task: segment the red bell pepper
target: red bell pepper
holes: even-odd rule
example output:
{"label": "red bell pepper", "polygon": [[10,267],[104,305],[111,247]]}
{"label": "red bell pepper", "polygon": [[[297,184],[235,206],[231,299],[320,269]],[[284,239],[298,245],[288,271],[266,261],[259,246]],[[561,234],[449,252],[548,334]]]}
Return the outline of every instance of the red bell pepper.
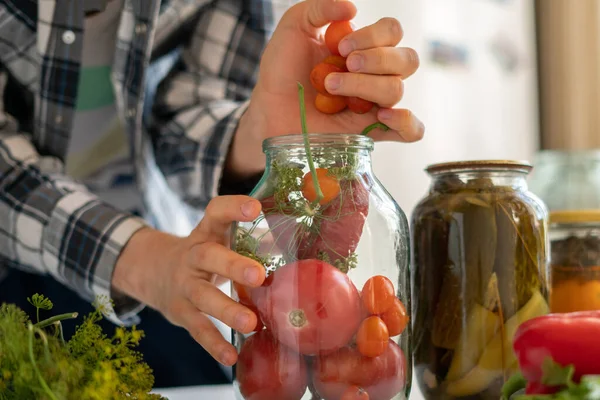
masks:
{"label": "red bell pepper", "polygon": [[555,363],[565,367],[570,365],[574,367],[573,380],[579,383],[582,375],[595,375],[600,374],[600,310],[562,314],[551,314],[538,317],[527,321],[520,325],[514,337],[513,348],[518,359],[521,372],[528,382],[542,383],[543,371],[542,366],[547,358],[551,358]]}
{"label": "red bell pepper", "polygon": [[556,387],[551,387],[544,385],[540,383],[532,382],[528,382],[526,388],[526,394],[531,395],[538,394],[536,395],[543,394],[553,394],[558,392],[560,388]]}

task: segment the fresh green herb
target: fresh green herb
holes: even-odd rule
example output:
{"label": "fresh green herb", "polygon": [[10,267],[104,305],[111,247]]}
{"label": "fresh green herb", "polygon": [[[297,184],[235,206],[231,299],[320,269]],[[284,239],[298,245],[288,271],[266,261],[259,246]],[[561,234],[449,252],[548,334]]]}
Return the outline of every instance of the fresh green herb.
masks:
{"label": "fresh green herb", "polygon": [[42,295],[40,295],[36,293],[31,298],[27,297],[27,301],[35,307],[36,307],[36,312],[37,322],[39,322],[39,311],[40,309],[47,310],[51,310],[53,307],[53,303],[48,299]]}
{"label": "fresh green herb", "polygon": [[334,260],[331,260],[331,258],[326,252],[320,251],[318,254],[317,259],[318,259],[336,267],[342,272],[347,273],[352,269],[356,268],[358,264],[358,257],[356,253],[352,253],[347,257]]}
{"label": "fresh green herb", "polygon": [[362,131],[361,135],[367,135],[373,130],[378,128],[384,131],[388,131],[390,128],[386,125],[382,123],[378,122],[368,126]]}
{"label": "fresh green herb", "polygon": [[303,171],[299,168],[281,165],[277,162],[274,162],[271,166],[274,173],[274,198],[281,209],[286,207],[291,193],[300,192],[301,188],[301,180],[303,176]]}
{"label": "fresh green herb", "polygon": [[[154,384],[152,371],[142,358],[141,354],[133,350],[143,337],[143,332],[134,328],[130,330],[119,327],[112,339],[106,336],[97,322],[101,320],[107,303],[101,299],[96,304],[96,310],[85,317],[73,336],[65,343],[62,333],[61,321],[77,317],[76,313],[60,314],[34,324],[29,319],[25,312],[13,304],[1,304],[0,309],[0,400],[34,399],[59,400],[163,399],[160,395],[150,394]],[[52,302],[44,296],[37,294],[27,300],[36,307],[36,311],[52,309]],[[48,329],[54,329],[53,335]]]}

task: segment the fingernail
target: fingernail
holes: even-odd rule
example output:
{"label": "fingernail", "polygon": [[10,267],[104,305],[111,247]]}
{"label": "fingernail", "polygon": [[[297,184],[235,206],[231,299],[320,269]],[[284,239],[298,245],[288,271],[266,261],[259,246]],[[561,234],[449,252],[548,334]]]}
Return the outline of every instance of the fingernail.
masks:
{"label": "fingernail", "polygon": [[235,318],[237,329],[242,330],[248,325],[250,318],[250,316],[246,313],[239,313]]}
{"label": "fingernail", "polygon": [[351,52],[355,50],[355,44],[352,40],[348,39],[345,39],[340,42],[338,49],[341,55],[342,56],[344,57],[348,56]]}
{"label": "fingernail", "polygon": [[226,365],[228,365],[232,364],[233,358],[233,356],[229,350],[225,350],[221,352],[220,358],[222,363]]}
{"label": "fingernail", "polygon": [[259,273],[256,268],[257,267],[247,267],[244,272],[244,279],[245,279],[247,283],[254,285],[258,283],[259,277]]}
{"label": "fingernail", "polygon": [[425,128],[423,122],[413,115],[412,116],[412,126],[414,130],[414,132],[418,134],[422,134],[423,133]]}
{"label": "fingernail", "polygon": [[392,118],[393,114],[393,112],[389,109],[380,109],[379,112],[378,116],[380,120],[389,120]]}
{"label": "fingernail", "polygon": [[255,212],[255,201],[248,201],[241,206],[241,210],[243,215],[249,218],[253,217]]}
{"label": "fingernail", "polygon": [[364,60],[362,56],[358,54],[354,54],[356,55],[351,55],[347,60],[347,65],[350,71],[358,71],[362,69],[364,65]]}
{"label": "fingernail", "polygon": [[326,76],[325,83],[326,89],[331,92],[336,91],[338,90],[341,85],[341,78],[338,74],[334,73],[332,73]]}

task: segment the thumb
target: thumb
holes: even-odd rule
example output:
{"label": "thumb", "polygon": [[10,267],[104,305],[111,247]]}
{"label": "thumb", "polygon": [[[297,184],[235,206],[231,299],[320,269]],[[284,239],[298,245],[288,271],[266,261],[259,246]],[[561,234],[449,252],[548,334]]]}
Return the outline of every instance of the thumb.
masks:
{"label": "thumb", "polygon": [[281,18],[281,25],[288,25],[299,26],[305,31],[310,34],[315,34],[324,26],[333,21],[345,21],[353,19],[357,13],[357,8],[351,1],[343,0],[305,0],[294,6]]}

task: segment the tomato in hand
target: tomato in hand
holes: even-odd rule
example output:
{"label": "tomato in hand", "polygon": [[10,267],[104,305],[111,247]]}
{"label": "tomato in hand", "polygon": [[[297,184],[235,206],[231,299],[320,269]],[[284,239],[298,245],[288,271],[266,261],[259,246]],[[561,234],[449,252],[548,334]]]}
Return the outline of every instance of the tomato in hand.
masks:
{"label": "tomato in hand", "polygon": [[389,336],[392,337],[399,335],[403,332],[407,325],[409,320],[404,304],[396,296],[393,305],[386,311],[380,315],[380,317],[386,325],[388,329]]}
{"label": "tomato in hand", "polygon": [[[330,202],[339,195],[340,189],[340,183],[336,178],[328,174],[328,170],[324,168],[317,168],[316,171],[317,179],[324,197],[320,200],[319,204],[324,205]],[[313,179],[312,173],[308,172],[302,179],[302,191],[303,195],[309,202],[313,202],[317,199],[317,195]]]}
{"label": "tomato in hand", "polygon": [[393,283],[386,277],[378,274],[377,276],[371,277],[365,284],[362,291],[362,300],[368,311],[373,314],[382,314],[392,307],[394,303],[395,296]]}
{"label": "tomato in hand", "polygon": [[326,95],[332,95],[325,89],[325,80],[327,76],[331,73],[336,73],[343,72],[342,68],[339,67],[333,64],[323,62],[316,65],[313,69],[310,74],[310,81],[313,87],[320,93]]}
{"label": "tomato in hand", "polygon": [[319,111],[326,114],[335,114],[340,112],[344,110],[347,106],[346,99],[344,96],[330,95],[325,95],[318,92],[315,99],[315,108]]}
{"label": "tomato in hand", "polygon": [[344,393],[341,398],[341,400],[369,400],[369,396],[368,393],[361,388],[357,386],[350,386]]}
{"label": "tomato in hand", "polygon": [[268,331],[263,330],[249,337],[241,349],[236,367],[236,377],[239,383],[239,388],[245,400],[296,400],[302,397],[306,390],[308,382],[307,368],[303,357],[284,346],[276,342]]}
{"label": "tomato in hand", "polygon": [[317,357],[312,369],[313,381],[314,386],[320,396],[327,400],[341,400],[341,396],[348,390],[348,386],[358,386],[368,393],[370,400],[390,400],[404,389],[406,384],[406,375],[407,361],[402,350],[394,341],[390,340],[385,352],[381,355],[373,358],[362,356],[356,348],[345,347],[333,353]]}
{"label": "tomato in hand", "polygon": [[347,66],[346,63],[346,58],[343,57],[338,55],[331,55],[327,57],[326,57],[323,62],[325,63],[334,65],[343,70],[341,71],[343,72],[348,72]]}
{"label": "tomato in hand", "polygon": [[381,318],[375,316],[371,316],[363,321],[359,327],[356,337],[357,348],[362,355],[369,357],[376,357],[384,353],[389,341],[389,335],[387,327]]}
{"label": "tomato in hand", "polygon": [[364,114],[368,112],[373,108],[374,104],[371,102],[358,97],[349,97],[347,100],[347,105],[349,109],[353,112],[357,114]]}
{"label": "tomato in hand", "polygon": [[338,349],[350,342],[360,323],[360,297],[357,289],[347,275],[328,263],[319,260],[309,259],[286,264],[272,273],[273,279],[271,284],[264,288],[265,292],[257,305],[263,321],[275,338],[295,351],[307,355],[315,355],[321,352],[330,352]]}
{"label": "tomato in hand", "polygon": [[349,34],[353,32],[354,29],[349,21],[335,21],[330,24],[326,31],[325,36],[325,42],[330,52],[334,55],[340,55],[338,47],[341,40]]}

